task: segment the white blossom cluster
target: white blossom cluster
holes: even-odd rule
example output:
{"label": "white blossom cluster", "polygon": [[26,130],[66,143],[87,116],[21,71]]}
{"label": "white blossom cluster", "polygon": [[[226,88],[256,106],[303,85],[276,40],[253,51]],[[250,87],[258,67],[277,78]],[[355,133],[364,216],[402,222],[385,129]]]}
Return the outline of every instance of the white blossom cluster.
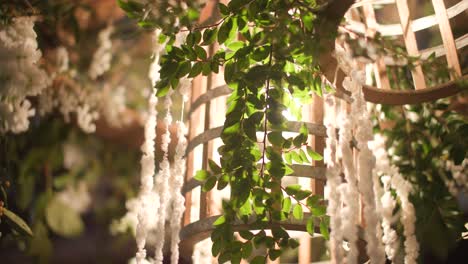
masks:
{"label": "white blossom cluster", "polygon": [[445,166],[446,164],[446,170],[451,172],[452,176],[452,179],[445,179],[445,183],[449,191],[453,196],[457,197],[460,192],[468,193],[468,159],[465,158],[460,165],[455,165],[452,160],[447,160]]}
{"label": "white blossom cluster", "polygon": [[50,83],[50,79],[46,72],[40,68],[38,64],[42,55],[38,48],[37,35],[34,29],[35,18],[31,17],[19,17],[13,19],[11,24],[4,26],[0,26],[0,128],[0,133],[4,133],[10,131],[14,133],[19,133],[28,129],[29,125],[29,118],[35,114],[35,109],[33,109],[27,97],[39,95]]}
{"label": "white blossom cluster", "polygon": [[410,264],[417,263],[417,259],[419,255],[419,245],[416,239],[415,230],[415,224],[416,218],[414,206],[409,200],[409,196],[412,190],[411,184],[403,178],[396,166],[391,165],[384,147],[385,139],[381,136],[376,136],[373,144],[371,145],[378,161],[375,172],[384,175],[381,178],[384,185],[384,194],[381,199],[382,212],[384,219],[382,223],[384,234],[384,242],[386,245],[386,251],[389,258],[394,259],[398,250],[398,238],[396,232],[390,227],[398,218],[392,214],[397,202],[393,197],[391,193],[391,189],[395,190],[401,206],[401,216],[399,220],[402,224],[404,229],[403,233],[405,237],[404,244],[405,255],[404,256],[404,264]]}
{"label": "white blossom cluster", "polygon": [[112,56],[112,45],[111,36],[114,30],[113,26],[111,24],[100,32],[98,36],[98,44],[99,46],[95,53],[94,52],[93,58],[88,71],[89,77],[93,80],[95,80],[109,70],[111,66]]}
{"label": "white blossom cluster", "polygon": [[[141,190],[134,206],[129,212],[127,218],[131,218],[137,212],[136,238],[138,250],[136,254],[136,262],[139,264],[147,262],[145,245],[149,237],[154,236],[155,258],[150,263],[163,263],[163,249],[165,241],[166,232],[165,228],[167,220],[170,220],[171,234],[171,263],[177,263],[179,258],[178,245],[180,240],[179,235],[181,227],[181,219],[185,210],[185,200],[181,192],[184,180],[186,165],[184,156],[187,144],[185,137],[186,130],[182,121],[177,122],[177,143],[174,163],[171,167],[168,157],[169,144],[171,140],[169,128],[173,122],[171,111],[172,107],[171,90],[165,97],[163,103],[166,114],[164,118],[165,131],[162,136],[161,148],[163,157],[158,174],[154,176],[155,166],[155,154],[154,141],[156,137],[157,114],[156,110],[157,98],[154,92],[150,98],[150,105],[149,116],[145,126],[145,141],[142,147],[142,153]],[[163,51],[162,45],[155,46],[153,62],[150,69],[149,77],[153,85],[159,80],[159,58]],[[179,90],[184,99],[188,98],[188,88]],[[181,81],[180,86],[190,86],[191,80],[185,79]],[[156,31],[156,36],[160,33]]]}
{"label": "white blossom cluster", "polygon": [[[352,99],[350,114],[343,110],[338,118],[339,138],[336,142],[333,133],[333,124],[326,120],[329,135],[325,157],[328,167],[332,169],[327,175],[330,186],[327,190],[328,200],[337,199],[336,201],[329,201],[329,213],[332,218],[330,223],[332,228],[338,228],[337,232],[332,232],[332,257],[336,262],[356,263],[358,249],[355,244],[357,240],[357,226],[360,212],[358,202],[360,196],[363,207],[363,218],[365,222],[364,230],[367,243],[367,252],[371,263],[385,263],[385,255],[394,262],[400,259],[406,264],[416,263],[419,255],[419,245],[416,239],[415,230],[415,224],[416,218],[414,206],[409,199],[412,189],[411,184],[399,173],[398,168],[390,163],[383,138],[377,135],[374,139],[372,131],[372,125],[362,93],[362,86],[365,82],[365,74],[359,70],[356,63],[346,51],[338,46],[336,55],[340,66],[348,75],[343,82],[343,87],[351,92]],[[333,166],[337,158],[341,158],[346,183],[342,184],[340,179],[333,175]],[[348,240],[350,249],[345,261],[339,246],[343,239]],[[393,227],[398,220],[403,226],[404,240],[399,238],[398,234]],[[355,139],[356,152],[352,152],[350,142]],[[398,202],[401,208],[399,214],[393,214]],[[465,181],[455,168],[455,173],[460,181]],[[399,250],[401,240],[403,240],[404,252]],[[334,161],[331,154],[336,147],[336,156]],[[341,210],[337,201],[345,205]],[[342,192],[340,198],[337,194],[338,190]]]}

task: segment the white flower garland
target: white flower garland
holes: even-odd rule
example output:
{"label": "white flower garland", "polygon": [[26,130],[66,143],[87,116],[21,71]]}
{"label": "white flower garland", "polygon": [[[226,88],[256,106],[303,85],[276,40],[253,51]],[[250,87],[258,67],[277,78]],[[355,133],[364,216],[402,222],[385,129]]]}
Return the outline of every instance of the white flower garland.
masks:
{"label": "white flower garland", "polygon": [[11,24],[4,26],[0,26],[0,67],[0,133],[5,133],[9,131],[15,133],[19,133],[27,130],[29,126],[29,118],[35,114],[35,109],[31,108],[31,103],[25,98],[28,96],[35,96],[41,94],[45,88],[50,85],[50,79],[46,72],[38,67],[38,62],[42,55],[38,48],[37,35],[33,28],[36,19],[33,17],[19,17],[13,19]]}
{"label": "white flower garland", "polygon": [[398,238],[396,232],[390,227],[394,221],[393,212],[396,202],[391,195],[390,188],[394,189],[401,203],[401,216],[400,220],[404,229],[403,233],[405,237],[404,248],[405,249],[404,264],[410,264],[417,263],[417,259],[419,255],[419,245],[416,239],[415,230],[415,224],[416,218],[414,206],[409,200],[409,196],[412,190],[411,184],[403,178],[399,172],[397,167],[391,165],[384,147],[384,138],[377,135],[373,147],[379,162],[376,169],[384,175],[381,179],[384,185],[385,192],[381,199],[382,203],[382,210],[383,218],[382,225],[384,233],[384,242],[386,245],[386,252],[390,259],[394,260],[399,244]]}
{"label": "white flower garland", "polygon": [[170,90],[164,100],[164,106],[166,113],[166,115],[164,119],[165,131],[162,137],[161,149],[163,154],[163,159],[160,164],[160,169],[155,181],[155,190],[156,194],[159,198],[160,205],[159,206],[156,229],[155,263],[161,264],[163,260],[163,248],[165,240],[165,233],[166,213],[168,208],[171,191],[169,191],[169,178],[171,173],[170,164],[168,158],[168,148],[170,141],[170,133],[169,128],[172,123],[172,114],[171,114],[172,98],[171,100],[172,90]]}
{"label": "white flower garland", "polygon": [[138,208],[136,236],[137,247],[136,260],[138,264],[144,263],[146,256],[146,252],[145,248],[146,240],[149,231],[153,226],[156,220],[156,216],[159,208],[159,197],[155,196],[153,191],[154,185],[155,157],[155,145],[157,115],[156,106],[158,101],[154,91],[149,98],[149,115],[145,125],[145,141],[142,146],[142,150],[143,154],[141,160],[141,185]]}
{"label": "white flower garland", "polygon": [[[185,198],[181,193],[184,182],[184,178],[186,170],[185,152],[187,147],[187,139],[185,138],[186,128],[183,122],[183,118],[176,123],[177,127],[177,144],[174,159],[174,164],[171,172],[171,176],[169,184],[172,191],[172,205],[170,217],[171,235],[171,263],[179,263],[179,245],[180,239],[179,235],[181,228],[181,223],[185,208]],[[179,91],[183,98],[183,105],[188,99],[188,89],[185,88],[190,86],[191,82],[187,79],[183,79],[180,86]]]}
{"label": "white flower garland", "polygon": [[[340,218],[342,199],[341,192],[339,191],[342,180],[340,174],[341,168],[340,168],[336,158],[337,147],[337,143],[335,121],[331,116],[327,115],[324,122],[327,129],[326,147],[324,151],[324,160],[327,165],[326,175],[327,179],[325,189],[325,194],[327,201],[328,199],[327,213],[330,217],[330,227],[331,231],[330,233],[331,255],[333,260],[341,262],[344,256],[342,244],[343,244],[343,234],[341,216]],[[328,93],[325,97],[325,105],[328,110],[326,113],[333,111],[336,106],[335,98]]]}

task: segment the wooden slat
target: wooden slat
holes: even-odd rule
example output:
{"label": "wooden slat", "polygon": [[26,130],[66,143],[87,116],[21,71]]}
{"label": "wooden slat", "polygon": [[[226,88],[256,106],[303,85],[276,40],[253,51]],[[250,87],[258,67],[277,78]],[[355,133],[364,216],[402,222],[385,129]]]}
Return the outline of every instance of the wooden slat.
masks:
{"label": "wooden slat", "polygon": [[[377,84],[377,87],[384,89],[390,89],[390,85],[388,77],[386,71],[386,66],[384,62],[382,57],[379,57],[374,64],[375,72],[376,72],[375,76]],[[363,7],[364,14],[366,19],[366,22],[368,29],[367,35],[372,38],[374,37],[377,29],[377,23],[374,10],[372,4],[365,4]]]}
{"label": "wooden slat", "polygon": [[[419,53],[417,44],[415,34],[412,30],[411,26],[410,13],[408,5],[406,0],[396,0],[396,3],[398,11],[403,32],[403,36],[405,41],[406,48],[409,55],[412,56],[418,57]],[[416,66],[412,73],[415,89],[422,89],[426,88],[426,84],[424,79],[424,75],[421,66]]]}
{"label": "wooden slat", "polygon": [[[412,21],[411,26],[412,31],[415,32],[423,30],[429,28],[438,24],[438,20],[435,14],[416,19]],[[396,36],[404,34],[400,24],[377,24],[376,27],[378,32],[383,36]],[[461,1],[447,9],[446,8],[448,18],[450,19],[464,12],[468,9],[468,0],[461,0]],[[356,21],[346,21],[350,24],[348,25],[353,31],[361,33],[365,33],[367,27],[363,23]],[[360,3],[359,6],[365,5]]]}
{"label": "wooden slat", "polygon": [[[454,70],[457,76],[461,76],[461,70],[459,60],[457,54],[457,50],[454,39],[453,34],[451,29],[447,12],[445,5],[443,0],[432,0],[436,16],[438,21],[439,27],[443,42],[446,51],[446,55],[448,66]],[[452,79],[456,76],[452,76],[451,75]]]}
{"label": "wooden slat", "polygon": [[[323,116],[324,118],[323,109],[324,105],[323,104],[323,99],[315,94],[313,100],[313,104],[312,123],[323,125]],[[325,145],[325,136],[320,136],[314,135],[312,139],[312,147],[315,151],[323,156]],[[324,192],[325,181],[316,179],[311,181],[311,189],[313,193],[323,196]],[[317,167],[323,167],[325,162],[321,161],[313,161],[313,165]]]}

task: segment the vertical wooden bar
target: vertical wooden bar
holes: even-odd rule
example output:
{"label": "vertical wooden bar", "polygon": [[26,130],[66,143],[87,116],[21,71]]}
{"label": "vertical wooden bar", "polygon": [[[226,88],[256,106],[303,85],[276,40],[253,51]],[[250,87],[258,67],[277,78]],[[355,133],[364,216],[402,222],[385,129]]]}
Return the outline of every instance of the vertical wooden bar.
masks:
{"label": "vertical wooden bar", "polygon": [[[312,122],[323,126],[323,119],[324,115],[323,108],[324,106],[322,98],[314,94],[313,99],[313,105]],[[325,145],[325,138],[321,136],[316,136],[314,135],[312,139],[312,147],[315,151],[323,156]],[[311,180],[311,189],[313,193],[323,196],[324,192],[325,181],[316,179]],[[313,161],[313,165],[319,167],[325,166],[323,160],[320,161]]]}
{"label": "vertical wooden bar", "polygon": [[[200,198],[200,219],[208,217],[212,215],[212,207],[213,195],[212,191],[208,192],[203,192],[202,190]],[[208,159],[212,157],[213,153],[213,142],[212,141],[203,144],[203,160],[202,167],[203,171],[208,169]],[[205,131],[210,129],[211,106],[211,102],[209,100],[205,105],[204,130]],[[208,77],[207,75],[206,89],[205,91],[212,89],[213,77],[211,73]],[[213,53],[214,48],[212,44],[208,48],[208,56],[211,56],[214,52]]]}
{"label": "vertical wooden bar", "polygon": [[[410,56],[415,56],[415,57],[419,56],[419,52],[416,39],[415,34],[412,29],[411,25],[410,14],[408,5],[407,0],[396,0],[396,3],[398,11],[403,32],[403,35],[407,51]],[[412,72],[413,82],[414,80],[415,89],[421,89],[426,88],[426,85],[422,68],[419,64]]]}
{"label": "vertical wooden bar", "polygon": [[[202,130],[200,122],[205,117],[201,114],[204,112],[205,106],[201,106],[191,114],[189,122],[189,127],[188,140],[191,140]],[[203,86],[203,82],[202,77],[198,77],[193,80],[192,85],[191,102],[195,101],[204,91]],[[190,224],[191,220],[191,211],[190,209],[192,205],[192,193],[190,190],[185,196],[185,207],[186,209],[184,215],[184,225]],[[194,163],[194,150],[188,154],[187,159],[187,167],[185,179],[185,182],[188,182],[193,176],[195,168]]]}
{"label": "vertical wooden bar", "polygon": [[[376,81],[377,87],[384,89],[390,89],[390,85],[386,70],[386,66],[382,58],[379,57],[374,64],[375,74]],[[363,6],[363,11],[365,16],[367,28],[368,30],[367,35],[372,38],[375,36],[377,28],[377,23],[374,9],[372,4],[368,3]]]}
{"label": "vertical wooden bar", "polygon": [[[311,238],[308,233],[304,233],[299,237],[299,241],[298,262],[300,264],[308,264],[312,261],[311,243]],[[312,122],[313,104],[308,104],[310,105],[305,106],[302,112],[302,120],[309,122]],[[298,178],[298,183],[305,188],[311,188],[311,180],[304,178]],[[313,137],[309,134],[308,142],[311,142]]]}
{"label": "vertical wooden bar", "polygon": [[[448,16],[445,4],[443,0],[432,0],[433,5],[438,23],[444,47],[446,52],[446,56],[448,64],[448,66],[454,70],[457,76],[461,76],[461,70],[459,60],[457,54],[457,49],[455,43]],[[456,76],[451,75],[451,79],[454,79]]]}

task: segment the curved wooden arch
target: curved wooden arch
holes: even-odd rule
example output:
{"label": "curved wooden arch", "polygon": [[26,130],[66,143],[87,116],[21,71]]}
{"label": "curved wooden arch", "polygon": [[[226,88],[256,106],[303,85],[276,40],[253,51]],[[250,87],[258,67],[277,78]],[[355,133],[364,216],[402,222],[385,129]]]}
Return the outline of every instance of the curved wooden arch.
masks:
{"label": "curved wooden arch", "polygon": [[[212,128],[194,137],[189,143],[186,150],[186,155],[192,151],[196,147],[209,141],[219,137],[221,134],[223,129],[223,125],[218,127]],[[326,130],[325,126],[312,123],[308,122],[302,122],[290,121],[286,123],[287,129],[283,131],[294,132],[299,132],[301,126],[304,124],[306,125],[309,131],[309,134],[314,135],[326,137]],[[274,128],[270,130],[275,130]]]}
{"label": "curved wooden arch", "polygon": [[[296,164],[292,164],[291,167],[293,171],[292,173],[287,175],[288,176],[306,178],[317,179],[322,180],[326,180],[326,176],[325,175],[326,171],[326,167],[320,167],[304,165]],[[189,179],[184,185],[182,189],[182,194],[186,195],[185,194],[191,191],[197,187],[202,185],[202,183],[193,178]],[[261,166],[257,166],[258,168]]]}
{"label": "curved wooden arch", "polygon": [[418,104],[432,101],[454,95],[464,90],[466,91],[468,87],[468,74],[459,79],[429,88],[417,90],[395,90],[379,89],[373,86],[363,86],[364,97],[366,101],[378,104],[393,105]]}

